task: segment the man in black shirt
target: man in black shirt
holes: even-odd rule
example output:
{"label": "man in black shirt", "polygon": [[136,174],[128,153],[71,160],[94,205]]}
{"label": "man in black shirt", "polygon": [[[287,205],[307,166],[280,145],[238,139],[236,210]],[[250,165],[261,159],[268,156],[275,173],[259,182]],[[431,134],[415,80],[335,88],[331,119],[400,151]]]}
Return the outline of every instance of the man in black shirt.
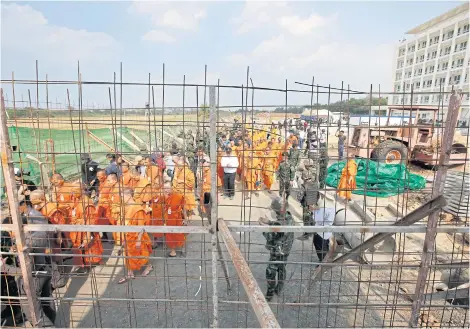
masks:
{"label": "man in black shirt", "polygon": [[96,177],[99,165],[97,162],[93,161],[88,153],[83,153],[85,154],[81,154],[81,167],[82,181],[86,187],[86,194],[91,197],[92,191],[95,191],[95,195],[97,193],[98,185],[98,181]]}

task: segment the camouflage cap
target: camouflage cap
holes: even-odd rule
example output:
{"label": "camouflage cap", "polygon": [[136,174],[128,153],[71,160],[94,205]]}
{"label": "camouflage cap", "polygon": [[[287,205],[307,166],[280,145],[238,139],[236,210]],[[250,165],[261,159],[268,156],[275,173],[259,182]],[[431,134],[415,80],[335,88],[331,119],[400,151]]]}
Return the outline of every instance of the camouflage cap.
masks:
{"label": "camouflage cap", "polygon": [[305,159],[303,162],[303,163],[305,167],[312,166],[314,165],[314,163],[313,159]]}
{"label": "camouflage cap", "polygon": [[283,210],[283,207],[281,198],[276,198],[272,200],[271,205],[272,210],[279,213],[280,212]]}

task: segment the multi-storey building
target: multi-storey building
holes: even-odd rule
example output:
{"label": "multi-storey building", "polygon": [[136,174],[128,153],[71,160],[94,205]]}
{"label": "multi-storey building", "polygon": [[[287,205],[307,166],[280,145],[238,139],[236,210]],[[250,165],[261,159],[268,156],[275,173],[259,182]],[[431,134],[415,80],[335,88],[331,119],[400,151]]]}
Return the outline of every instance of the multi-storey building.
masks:
{"label": "multi-storey building", "polygon": [[[394,95],[388,99],[390,105],[403,104],[407,105],[414,104],[426,106],[434,106],[443,105],[443,111],[440,111],[438,120],[446,119],[447,106],[452,88],[465,92],[460,115],[460,124],[464,123],[469,124],[469,63],[470,59],[469,28],[469,4],[465,3],[408,31],[407,38],[400,41],[396,48],[393,76]],[[413,96],[410,95],[413,89]]]}

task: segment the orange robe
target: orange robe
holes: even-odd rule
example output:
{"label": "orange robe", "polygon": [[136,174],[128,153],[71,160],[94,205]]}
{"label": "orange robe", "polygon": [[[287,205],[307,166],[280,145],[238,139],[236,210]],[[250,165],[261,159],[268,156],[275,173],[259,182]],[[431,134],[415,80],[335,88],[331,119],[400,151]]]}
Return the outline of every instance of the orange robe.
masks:
{"label": "orange robe", "polygon": [[261,182],[261,163],[258,158],[252,155],[246,155],[245,159],[244,168],[244,175],[246,182],[247,186],[247,190],[250,191],[260,190],[260,184],[257,185],[257,182]]}
{"label": "orange robe", "polygon": [[282,157],[283,153],[287,151],[288,149],[287,144],[282,142],[277,144],[277,158],[278,156],[277,165],[277,169],[282,161]]}
{"label": "orange robe", "polygon": [[270,153],[264,155],[263,168],[262,172],[263,180],[264,184],[269,191],[274,181],[274,173],[276,170],[276,166],[277,160],[276,156],[274,152],[268,152]]}
{"label": "orange robe", "polygon": [[[64,210],[59,209],[57,203],[52,202],[46,204],[40,211],[43,216],[46,217],[51,224],[59,225],[67,224],[67,215]],[[65,232],[61,233],[57,233],[58,239],[52,243],[53,247],[52,248],[53,254],[61,254],[63,249],[71,247],[68,243],[69,239],[69,232]],[[61,256],[53,256],[54,261],[60,261],[64,258]]]}
{"label": "orange robe", "polygon": [[[154,196],[151,203],[151,207],[152,211],[145,225],[152,226],[162,226],[166,223],[167,217],[165,209],[165,205],[166,199],[163,193],[160,192],[158,195]],[[153,233],[154,238],[159,238],[165,235],[162,233]]]}
{"label": "orange robe", "polygon": [[121,179],[121,186],[129,188],[134,189],[135,185],[137,184],[138,180],[134,179],[130,173],[131,172],[127,172],[123,174],[120,179]]}
{"label": "orange robe", "polygon": [[217,176],[218,174],[217,185],[218,187],[222,187],[223,185],[224,168],[222,167],[221,166],[221,159],[223,155],[223,153],[222,151],[218,151],[217,154]]}
{"label": "orange robe", "polygon": [[56,201],[58,205],[58,208],[62,210],[66,215],[66,223],[70,223],[70,213],[73,202],[72,201],[72,189],[73,185],[71,184],[64,183],[64,185],[58,188],[54,188],[55,196]]}
{"label": "orange robe", "polygon": [[175,173],[172,184],[174,193],[179,193],[184,195],[185,202],[184,206],[187,211],[190,212],[196,207],[196,202],[194,194],[195,178],[193,173],[187,165],[175,165]]}
{"label": "orange robe", "polygon": [[163,173],[161,169],[161,168],[156,165],[151,165],[150,167],[146,167],[146,178],[156,189],[160,189],[162,185],[163,181]]}
{"label": "orange robe", "polygon": [[[99,263],[102,259],[103,248],[100,237],[98,232],[70,232],[70,236],[74,254],[81,254],[83,257],[74,257],[74,265],[89,265]],[[76,225],[95,225],[97,221],[95,207],[92,202],[87,196],[82,200],[76,200],[71,210],[71,224]],[[82,244],[84,244],[84,248],[78,249]]]}
{"label": "orange robe", "polygon": [[352,192],[356,187],[357,163],[353,160],[348,160],[345,166],[342,171],[342,173],[338,187],[338,195],[347,199],[347,200],[351,200]]}
{"label": "orange robe", "polygon": [[97,205],[96,210],[97,208],[98,225],[109,225],[112,220],[111,217],[111,206],[110,195],[112,188],[106,181],[99,184],[99,196]]}
{"label": "orange robe", "polygon": [[211,188],[211,183],[210,168],[208,167],[203,167],[202,170],[202,189],[200,190],[200,194],[201,193],[199,197],[200,198],[200,202],[201,210],[204,204],[204,193],[209,192],[210,194]]}
{"label": "orange robe", "polygon": [[[141,245],[138,249],[136,245],[138,241],[139,232],[130,232],[125,234],[125,255],[131,258],[126,259],[126,267],[130,270],[140,270],[142,266],[146,265],[149,260],[148,258],[152,252],[152,244],[150,238],[146,232],[143,233],[141,239]],[[144,209],[139,204],[133,204],[131,205],[126,205],[125,220],[125,225],[134,226],[144,226],[147,218]],[[146,258],[133,258],[131,257],[144,257]]]}
{"label": "orange robe", "polygon": [[[183,209],[185,202],[185,197],[180,193],[176,192],[172,192],[166,199],[166,207],[167,219],[166,226],[183,226]],[[186,237],[184,233],[165,233],[165,241],[168,248],[172,249],[179,248],[184,246]]]}

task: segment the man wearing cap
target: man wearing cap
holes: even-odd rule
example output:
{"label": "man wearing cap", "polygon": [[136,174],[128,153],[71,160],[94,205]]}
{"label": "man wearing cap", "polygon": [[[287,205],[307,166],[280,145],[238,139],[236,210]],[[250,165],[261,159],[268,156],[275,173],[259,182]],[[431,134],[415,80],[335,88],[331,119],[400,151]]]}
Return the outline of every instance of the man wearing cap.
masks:
{"label": "man wearing cap", "polygon": [[239,163],[237,156],[232,155],[232,148],[227,146],[225,155],[221,159],[221,166],[224,170],[223,186],[224,188],[224,196],[229,198],[233,200],[235,193],[235,178],[237,170]]}
{"label": "man wearing cap", "polygon": [[287,201],[289,197],[294,178],[295,178],[295,172],[292,167],[288,160],[288,153],[284,152],[283,154],[281,163],[280,163],[276,173],[277,179],[279,182],[279,194],[282,199],[285,194],[285,200]]}
{"label": "man wearing cap", "polygon": [[98,181],[96,177],[99,165],[97,162],[93,161],[88,153],[83,153],[85,154],[81,154],[81,166],[82,182],[85,184],[86,188],[85,192],[87,196],[91,196],[94,190],[96,195],[98,186]]}
{"label": "man wearing cap", "polygon": [[[267,301],[271,301],[274,294],[280,295],[284,285],[286,277],[286,263],[293,244],[294,236],[294,232],[280,232],[273,229],[272,232],[263,232],[263,234],[266,239],[266,249],[270,251],[270,256],[269,263],[266,269],[267,288],[266,299]],[[290,212],[286,210],[282,200],[280,198],[276,198],[272,201],[271,206],[272,216],[275,220],[270,220],[267,218],[260,218],[260,224],[266,224],[272,226],[286,226],[293,225],[293,218]],[[276,280],[276,274],[277,276],[277,283]]]}

